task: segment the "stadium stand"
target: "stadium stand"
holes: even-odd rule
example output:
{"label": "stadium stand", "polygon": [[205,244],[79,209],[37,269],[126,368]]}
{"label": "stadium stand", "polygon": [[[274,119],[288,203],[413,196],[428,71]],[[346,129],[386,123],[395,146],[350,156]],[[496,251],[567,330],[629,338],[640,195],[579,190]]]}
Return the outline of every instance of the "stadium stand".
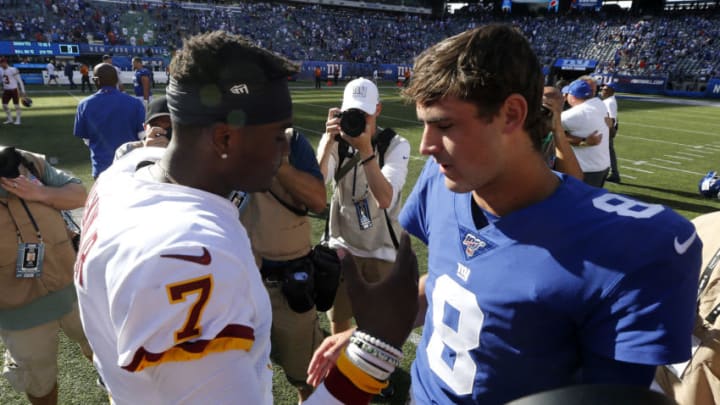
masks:
{"label": "stadium stand", "polygon": [[[153,1],[85,0],[34,1],[0,0],[0,40],[14,40],[159,46],[174,49],[181,45],[182,37],[209,30],[222,29],[250,37],[261,45],[299,61],[320,60],[369,64],[390,63],[409,64],[421,50],[440,39],[487,22],[502,20],[516,25],[530,40],[544,65],[549,66],[560,57],[598,60],[596,73],[663,76],[677,89],[692,91],[720,73],[720,21],[718,9],[668,12],[660,16],[637,16],[629,13],[575,12],[560,15],[544,13],[538,16],[497,15],[488,7],[475,5],[437,19],[421,14],[398,13],[358,8],[327,6],[294,2],[226,2],[182,3]],[[401,4],[420,4],[406,1]]]}

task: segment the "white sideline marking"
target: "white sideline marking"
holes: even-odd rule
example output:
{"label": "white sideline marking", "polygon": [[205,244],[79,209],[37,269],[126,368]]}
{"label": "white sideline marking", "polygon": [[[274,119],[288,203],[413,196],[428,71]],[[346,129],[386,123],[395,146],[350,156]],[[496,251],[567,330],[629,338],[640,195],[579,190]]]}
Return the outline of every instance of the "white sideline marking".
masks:
{"label": "white sideline marking", "polygon": [[[649,174],[654,174],[655,172],[642,169],[630,166],[623,166],[623,169],[627,169],[629,170],[636,171]],[[625,175],[622,176],[625,177]]]}
{"label": "white sideline marking", "polygon": [[680,154],[685,156],[689,156],[693,158],[695,158],[699,157],[698,154],[693,151],[692,152],[679,150],[674,153]]}
{"label": "white sideline marking", "polygon": [[658,158],[653,158],[653,160],[661,161],[666,163],[678,165],[682,163],[674,161]]}
{"label": "white sideline marking", "polygon": [[694,146],[689,146],[694,149],[693,152],[693,153],[697,153],[705,155],[709,154],[713,154],[713,151],[705,150],[706,146],[704,145],[698,145]]}
{"label": "white sideline marking", "polygon": [[675,132],[680,132],[696,134],[700,135],[715,136],[713,137],[720,136],[720,133],[716,133],[701,131],[692,130],[680,128],[669,128],[666,126],[660,126],[650,125],[638,123],[624,121],[622,122],[624,125],[637,126],[647,128],[660,129],[667,130],[671,130]]}
{"label": "white sideline marking", "polygon": [[673,159],[677,159],[689,161],[693,161],[694,159],[695,158],[690,158],[681,156],[671,155],[666,154],[665,157],[668,157]]}
{"label": "white sideline marking", "polygon": [[656,167],[667,170],[679,172],[696,175],[703,176],[707,173],[700,173],[692,171],[681,169],[674,168],[658,165],[651,163],[645,163],[649,166]]}

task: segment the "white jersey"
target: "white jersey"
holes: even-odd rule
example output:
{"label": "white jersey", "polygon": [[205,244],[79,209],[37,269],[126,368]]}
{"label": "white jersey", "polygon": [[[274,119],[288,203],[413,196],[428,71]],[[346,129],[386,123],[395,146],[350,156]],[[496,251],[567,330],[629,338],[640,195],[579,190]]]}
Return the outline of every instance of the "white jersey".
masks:
{"label": "white jersey", "polygon": [[[227,199],[196,189],[153,181],[148,168],[134,170],[140,161],[157,161],[166,150],[160,148],[138,148],[115,163],[99,177],[86,203],[80,252],[76,265],[75,282],[83,327],[94,353],[94,364],[109,390],[112,404],[273,404],[270,356],[271,304],[252,255],[248,237],[238,218],[238,211]],[[342,405],[323,384],[314,393],[306,404]],[[336,386],[334,390],[342,396],[344,391]]]}
{"label": "white jersey", "polygon": [[270,344],[271,306],[250,249],[249,239],[238,218],[238,211],[227,199],[196,189],[153,181],[147,168],[135,171],[138,161],[159,159],[164,150],[159,148],[140,148],[109,168],[97,181],[88,199],[83,220],[82,248],[76,267],[75,281],[83,326],[94,353],[94,363],[108,388],[114,402],[120,404],[237,403],[272,404],[272,373],[269,360]]}
{"label": "white jersey", "polygon": [[583,172],[595,172],[602,171],[610,167],[609,146],[609,128],[604,120],[607,115],[607,109],[601,100],[597,97],[593,97],[576,106],[562,112],[561,117],[562,125],[566,131],[570,132],[572,135],[583,138],[588,136],[597,130],[602,136],[600,144],[592,146],[573,146],[573,150],[580,166]]}
{"label": "white jersey", "polygon": [[55,74],[55,67],[52,63],[48,63],[46,66],[47,71],[49,76],[51,76]]}
{"label": "white jersey", "polygon": [[613,95],[603,100],[608,112],[608,115],[612,118],[617,122],[617,117],[618,107],[616,97]]}
{"label": "white jersey", "polygon": [[21,90],[23,90],[21,82],[19,85],[20,75],[18,69],[9,65],[8,67],[4,69],[0,68],[0,72],[2,73],[2,81],[4,90],[11,90],[18,89],[19,86]]}

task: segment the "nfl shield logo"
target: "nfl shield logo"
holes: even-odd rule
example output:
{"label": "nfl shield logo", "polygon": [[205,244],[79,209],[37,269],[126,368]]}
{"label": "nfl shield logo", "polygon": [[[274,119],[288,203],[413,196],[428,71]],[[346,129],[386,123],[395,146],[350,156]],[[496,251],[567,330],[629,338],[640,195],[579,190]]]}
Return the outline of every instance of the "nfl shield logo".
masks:
{"label": "nfl shield logo", "polygon": [[485,247],[486,243],[472,234],[468,233],[465,236],[462,242],[463,246],[465,246],[465,254],[467,258],[472,258],[476,254],[477,250]]}

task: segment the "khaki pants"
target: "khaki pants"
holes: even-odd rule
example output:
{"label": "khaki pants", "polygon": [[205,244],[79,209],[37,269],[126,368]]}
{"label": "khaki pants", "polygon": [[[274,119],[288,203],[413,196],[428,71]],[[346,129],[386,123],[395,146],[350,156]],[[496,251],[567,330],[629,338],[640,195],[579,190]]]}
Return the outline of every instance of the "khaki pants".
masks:
{"label": "khaki pants", "polygon": [[272,309],[272,326],[271,331],[272,359],[283,368],[289,382],[296,386],[306,386],[307,369],[315,349],[320,345],[324,336],[319,325],[318,315],[314,308],[303,313],[294,312],[288,305],[279,285],[272,285],[266,282],[266,288],[270,297]]}
{"label": "khaki pants", "polygon": [[50,393],[57,381],[57,357],[59,340],[58,333],[61,329],[72,340],[78,343],[84,355],[91,356],[92,352],[83,331],[79,315],[77,304],[75,304],[72,311],[61,318],[29,329],[19,330],[6,330],[0,329],[0,338],[6,346],[4,357],[4,366],[2,372],[12,387],[19,392],[24,392],[34,397],[41,397]]}

